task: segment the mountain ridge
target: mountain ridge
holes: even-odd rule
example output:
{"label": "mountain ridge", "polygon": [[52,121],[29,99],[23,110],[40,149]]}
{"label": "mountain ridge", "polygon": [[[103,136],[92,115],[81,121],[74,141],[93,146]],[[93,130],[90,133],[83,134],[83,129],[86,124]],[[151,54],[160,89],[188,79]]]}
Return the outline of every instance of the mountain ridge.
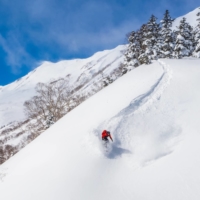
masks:
{"label": "mountain ridge", "polygon": [[[101,70],[105,71],[104,67],[111,64],[109,73],[116,68],[117,68],[121,61],[123,61],[123,55],[122,51],[124,50],[125,46],[121,45],[112,50],[108,50],[97,53],[96,52],[93,56],[86,59],[79,59],[62,61],[56,62],[58,63],[45,62],[37,68],[32,71],[25,76],[18,80],[8,85],[2,87],[0,91],[0,114],[2,119],[6,118],[4,117],[6,113],[2,113],[6,104],[6,102],[10,102],[12,104],[16,104],[16,102],[20,100],[17,104],[17,111],[13,107],[12,110],[7,105],[7,113],[12,112],[15,113],[18,112],[16,119],[24,120],[24,116],[22,112],[19,113],[19,106],[22,111],[23,107],[23,103],[31,97],[34,96],[34,88],[38,82],[42,82],[47,83],[52,79],[56,79],[64,77],[71,74],[71,84],[74,84],[76,81],[82,84],[78,78],[80,76],[84,77],[84,73],[87,73],[88,76],[91,77],[93,73],[97,72]],[[15,117],[9,115],[4,122],[1,119],[0,126],[10,123],[11,121],[15,121]],[[14,100],[11,93],[13,90],[16,96],[16,91],[19,91],[19,94]],[[27,97],[23,98],[18,97],[20,95],[20,91],[23,93],[27,92]],[[116,64],[116,59],[120,61]],[[93,69],[87,67],[93,67]],[[107,59],[110,55],[109,60]],[[97,59],[97,61],[94,60]]]}

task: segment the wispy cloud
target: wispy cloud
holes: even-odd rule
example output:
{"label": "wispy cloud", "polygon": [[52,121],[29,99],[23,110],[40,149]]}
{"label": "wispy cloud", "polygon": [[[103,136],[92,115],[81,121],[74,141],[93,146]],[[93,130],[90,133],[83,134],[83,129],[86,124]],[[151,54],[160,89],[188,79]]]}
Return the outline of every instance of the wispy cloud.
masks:
{"label": "wispy cloud", "polygon": [[38,21],[38,14],[35,19],[35,14],[38,6],[32,7],[31,10],[31,20],[38,24],[39,29],[32,29],[28,30],[30,36],[35,43],[44,45],[45,44],[51,46],[56,46],[58,50],[61,50],[61,56],[64,49],[69,54],[85,54],[85,53],[80,52],[84,50],[88,52],[88,55],[95,51],[103,49],[115,47],[117,45],[124,43],[126,33],[127,33],[134,28],[139,27],[140,22],[137,18],[133,19],[126,19],[122,20],[119,15],[116,17],[113,13],[112,6],[107,3],[102,1],[100,2],[89,1],[85,3],[82,3],[78,6],[73,7],[73,9],[69,9],[70,5],[66,5],[66,10],[59,7],[48,11],[54,13],[53,15],[49,15],[46,10],[44,11],[45,15],[44,17],[42,11],[39,12],[43,20],[42,24],[45,20],[45,26],[42,26],[40,21]]}
{"label": "wispy cloud", "polygon": [[3,48],[7,55],[6,58],[7,65],[11,67],[13,73],[19,73],[21,68],[25,65],[30,64],[30,61],[33,60],[29,54],[28,54],[24,48],[24,47],[15,36],[14,34],[8,34],[8,35],[5,39],[1,34],[0,37],[0,44],[2,48]]}

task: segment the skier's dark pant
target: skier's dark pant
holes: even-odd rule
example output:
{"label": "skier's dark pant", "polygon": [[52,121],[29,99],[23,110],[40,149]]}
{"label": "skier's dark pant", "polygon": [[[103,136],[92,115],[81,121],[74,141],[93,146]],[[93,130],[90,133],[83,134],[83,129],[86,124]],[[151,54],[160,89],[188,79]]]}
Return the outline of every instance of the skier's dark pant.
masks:
{"label": "skier's dark pant", "polygon": [[105,137],[103,138],[101,139],[107,142],[109,140],[107,139],[109,138]]}

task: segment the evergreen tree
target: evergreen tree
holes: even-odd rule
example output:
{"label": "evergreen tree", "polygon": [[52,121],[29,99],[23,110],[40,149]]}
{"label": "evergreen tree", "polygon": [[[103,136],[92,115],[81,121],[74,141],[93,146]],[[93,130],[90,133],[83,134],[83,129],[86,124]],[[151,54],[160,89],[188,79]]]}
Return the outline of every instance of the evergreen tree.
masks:
{"label": "evergreen tree", "polygon": [[198,23],[194,31],[194,38],[195,48],[193,54],[194,57],[200,58],[200,12],[198,12],[197,15],[198,18],[197,19]]}
{"label": "evergreen tree", "polygon": [[55,123],[54,118],[54,117],[50,112],[46,118],[46,127],[44,128],[48,128]]}
{"label": "evergreen tree", "polygon": [[106,76],[108,77],[104,77],[102,81],[103,81],[103,86],[105,87],[112,83],[114,80],[113,81],[112,77]]}
{"label": "evergreen tree", "polygon": [[172,25],[172,22],[175,20],[171,18],[168,10],[166,10],[164,16],[163,20],[161,20],[161,24],[162,26],[160,32],[160,41],[158,41],[159,45],[160,53],[160,57],[165,58],[171,58],[172,56],[174,45],[174,35],[171,29]]}
{"label": "evergreen tree", "polygon": [[141,64],[150,64],[151,62],[151,61],[148,54],[146,52],[146,42],[148,33],[147,24],[143,24],[139,30],[138,33],[138,38],[140,46],[138,59]]}
{"label": "evergreen tree", "polygon": [[129,34],[128,39],[129,42],[127,50],[125,54],[124,66],[122,70],[123,75],[124,74],[128,71],[134,68],[135,67],[139,66],[140,64],[138,60],[140,48],[140,44],[139,40],[138,33],[134,31],[133,31]]}
{"label": "evergreen tree", "polygon": [[159,37],[159,35],[160,27],[158,23],[156,23],[157,18],[153,15],[150,18],[149,22],[147,24],[146,38],[145,39],[143,42],[143,44],[146,48],[145,49],[145,54],[147,54],[150,60],[155,59],[157,59],[157,54],[158,50],[157,41]]}
{"label": "evergreen tree", "polygon": [[181,58],[185,56],[190,56],[192,54],[193,48],[193,37],[192,32],[193,30],[191,26],[186,22],[186,18],[183,18],[180,22],[179,26],[177,28],[179,29],[176,32],[177,35],[175,44],[174,53],[173,52],[174,57],[179,58]]}

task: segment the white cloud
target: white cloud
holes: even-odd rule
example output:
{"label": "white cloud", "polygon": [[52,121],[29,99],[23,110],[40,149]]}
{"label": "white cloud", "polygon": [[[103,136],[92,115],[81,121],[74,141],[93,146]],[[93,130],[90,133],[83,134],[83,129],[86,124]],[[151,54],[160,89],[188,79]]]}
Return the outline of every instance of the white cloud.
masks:
{"label": "white cloud", "polygon": [[20,68],[25,64],[29,63],[32,59],[28,53],[25,50],[23,46],[23,45],[20,44],[18,39],[12,34],[9,34],[7,38],[4,38],[0,33],[0,44],[3,49],[6,53],[7,54],[6,59],[7,64],[12,67],[11,68],[13,73],[19,73]]}

